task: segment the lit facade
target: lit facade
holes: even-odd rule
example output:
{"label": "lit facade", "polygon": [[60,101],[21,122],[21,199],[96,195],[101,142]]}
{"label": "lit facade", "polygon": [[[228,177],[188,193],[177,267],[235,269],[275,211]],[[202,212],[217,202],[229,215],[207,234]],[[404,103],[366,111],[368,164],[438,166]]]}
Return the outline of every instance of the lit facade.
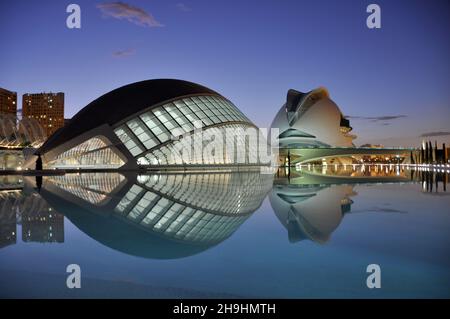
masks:
{"label": "lit facade", "polygon": [[17,110],[17,93],[1,88],[0,89],[0,114],[9,114],[15,116],[16,116]]}
{"label": "lit facade", "polygon": [[0,114],[0,147],[11,148],[22,148],[27,146],[32,147],[40,147],[46,139],[46,134],[44,129],[36,119],[32,118],[23,118],[19,121],[15,115],[11,114]]}
{"label": "lit facade", "polygon": [[51,135],[64,125],[64,93],[61,92],[57,93],[47,93],[25,94],[23,95],[22,106],[22,114],[23,118],[34,119],[41,125],[44,130],[47,137]]}
{"label": "lit facade", "polygon": [[[244,132],[249,129],[256,130],[256,126],[228,100],[219,94],[205,87],[189,82],[178,80],[149,80],[131,84],[108,93],[92,102],[71,119],[69,124],[49,139],[39,150],[44,162],[44,167],[55,168],[91,168],[95,167],[114,168],[134,168],[159,165],[227,165],[236,163],[237,152],[248,154],[257,152],[258,143],[248,143],[244,134],[233,135],[233,144],[243,146],[229,149],[223,146],[207,151],[208,143],[218,138],[222,139],[231,132]],[[245,155],[241,164],[250,164],[249,156]]]}

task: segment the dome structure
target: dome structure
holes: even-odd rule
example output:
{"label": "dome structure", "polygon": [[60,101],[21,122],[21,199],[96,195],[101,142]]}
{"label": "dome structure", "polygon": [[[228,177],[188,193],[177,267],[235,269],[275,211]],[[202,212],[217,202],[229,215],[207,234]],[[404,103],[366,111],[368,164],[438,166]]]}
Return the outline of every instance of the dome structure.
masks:
{"label": "dome structure", "polygon": [[190,154],[196,143],[203,147],[205,142],[192,142],[187,151],[189,156],[179,156],[178,150],[183,143],[192,140],[195,132],[200,128],[203,141],[213,138],[224,133],[225,130],[244,130],[257,127],[227,99],[215,91],[191,82],[169,79],[154,79],[130,84],[112,91],[93,101],[74,116],[68,125],[53,134],[37,152],[42,158],[45,168],[125,168],[130,169],[155,165],[225,165],[233,163],[236,154],[216,149],[206,155],[205,152]]}
{"label": "dome structure", "polygon": [[279,146],[282,148],[307,148],[330,147],[354,147],[352,141],[356,136],[348,134],[352,129],[348,120],[344,118],[339,108],[331,99],[328,92],[325,88],[318,88],[307,93],[303,93],[292,89],[288,90],[286,102],[278,112],[271,126],[279,129]]}

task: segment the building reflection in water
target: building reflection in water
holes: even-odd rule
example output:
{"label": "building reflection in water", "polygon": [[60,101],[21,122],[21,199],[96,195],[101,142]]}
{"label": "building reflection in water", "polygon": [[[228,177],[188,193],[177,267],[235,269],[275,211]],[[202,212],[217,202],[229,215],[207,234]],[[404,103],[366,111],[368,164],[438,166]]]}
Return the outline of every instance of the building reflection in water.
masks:
{"label": "building reflection in water", "polygon": [[411,172],[411,180],[416,181],[420,181],[422,184],[422,191],[425,193],[432,193],[447,192],[447,185],[449,182],[448,172],[438,172],[428,169],[417,169]]}
{"label": "building reflection in water", "polygon": [[355,184],[410,183],[421,183],[423,192],[434,194],[446,189],[449,175],[438,172],[400,168],[350,168],[353,174],[348,174],[346,169],[324,169],[311,166],[290,171],[283,168],[275,174],[261,174],[259,170],[241,172],[223,171],[171,172],[152,174],[120,173],[96,173],[47,176],[43,178],[13,176],[1,178],[0,187],[0,248],[15,244],[17,240],[17,224],[21,224],[22,242],[47,242],[64,243],[64,216],[87,235],[109,247],[128,254],[150,258],[178,258],[198,253],[218,244],[230,236],[259,208],[267,193],[274,211],[283,226],[287,229],[289,240],[293,242],[307,239],[324,244],[340,224],[344,216],[349,213],[356,194],[353,189]]}
{"label": "building reflection in water", "polygon": [[38,202],[42,204],[38,209],[25,211],[22,215],[22,241],[27,242],[56,243],[64,243],[64,215],[57,213],[42,200]]}
{"label": "building reflection in water", "polygon": [[12,191],[1,191],[0,194],[0,248],[15,244],[17,239],[16,220],[16,214],[13,208],[14,203],[17,195],[20,195],[20,191],[10,190]]}
{"label": "building reflection in water", "polygon": [[61,212],[75,225],[86,234],[107,246],[128,254],[150,258],[178,258],[198,253],[223,241],[236,231],[243,222],[259,207],[272,186],[273,174],[262,174],[258,171],[230,172],[221,171],[182,173],[168,173],[148,175],[109,173],[83,174],[69,174],[44,178],[43,185],[40,194],[52,207]]}
{"label": "building reflection in water", "polygon": [[359,168],[360,174],[355,173],[356,168],[347,169],[315,167],[311,165],[298,170],[281,169],[277,172],[272,190],[269,194],[270,203],[281,224],[287,229],[289,241],[294,242],[306,239],[321,243],[327,242],[332,234],[337,228],[346,214],[351,212],[352,197],[357,195],[354,191],[354,185],[361,184],[406,183],[421,183],[423,192],[432,193],[434,188],[435,192],[439,189],[446,191],[446,185],[448,181],[447,173],[433,172],[434,171],[423,172],[397,167],[379,169],[371,168]]}
{"label": "building reflection in water", "polygon": [[298,166],[294,169],[299,172],[305,171],[310,174],[325,175],[337,177],[342,177],[361,178],[370,177],[381,178],[385,177],[390,178],[396,177],[401,178],[408,178],[410,175],[410,171],[407,166],[392,164],[347,164],[339,165],[337,164],[327,165],[307,164],[297,165]]}
{"label": "building reflection in water", "polygon": [[288,231],[288,237],[290,242],[295,242],[307,239],[320,243],[324,243],[328,241],[331,234],[339,225],[345,213],[350,212],[352,201],[350,197],[354,195],[353,186],[349,185],[335,185],[332,187],[324,185],[304,185],[286,184],[284,185],[274,185],[272,191],[269,195],[270,202],[275,213],[282,224]]}
{"label": "building reflection in water", "polygon": [[3,190],[0,191],[0,248],[1,248],[17,243],[17,224],[22,225],[22,242],[28,242],[53,243],[64,243],[64,216],[58,213],[52,208],[36,193],[29,189],[24,189],[24,185],[21,177],[15,175],[15,178],[11,177],[7,180],[3,179],[1,186]]}

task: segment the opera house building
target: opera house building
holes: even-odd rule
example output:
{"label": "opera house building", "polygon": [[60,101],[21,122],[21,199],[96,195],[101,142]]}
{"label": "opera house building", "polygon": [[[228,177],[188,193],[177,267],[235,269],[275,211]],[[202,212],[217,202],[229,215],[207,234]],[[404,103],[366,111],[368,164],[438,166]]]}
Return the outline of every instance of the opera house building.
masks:
{"label": "opera house building", "polygon": [[376,147],[366,146],[356,147],[353,141],[357,136],[352,134],[352,128],[349,121],[342,113],[338,106],[331,98],[327,90],[322,87],[305,93],[290,89],[287,94],[286,101],[276,115],[271,125],[272,133],[277,134],[279,144],[278,155],[278,166],[291,167],[312,164],[325,165],[343,165],[367,163],[409,163],[413,149],[403,148],[386,148],[382,146]]}
{"label": "opera house building", "polygon": [[271,126],[279,129],[279,142],[280,148],[307,148],[330,147],[354,147],[353,140],[357,137],[350,134],[351,128],[349,120],[344,117],[339,108],[331,99],[328,92],[325,88],[318,88],[307,93],[303,93],[292,89],[288,90],[286,102],[278,112]]}
{"label": "opera house building", "polygon": [[[256,153],[255,143],[245,143],[245,136],[239,133],[251,129],[256,131],[257,127],[234,105],[219,93],[200,85],[182,80],[158,79],[133,83],[112,91],[91,102],[73,117],[69,124],[57,131],[35,153],[41,157],[44,168],[72,169],[107,168],[135,169],[141,167],[183,165],[199,166],[204,165],[230,165],[236,162],[236,152]],[[222,146],[205,150],[209,141],[219,138],[229,131],[236,132],[234,137],[236,145],[245,145],[231,150]],[[28,167],[32,167],[37,157],[28,159]],[[248,164],[249,160],[246,156],[241,162]],[[201,138],[193,138],[200,131]]]}

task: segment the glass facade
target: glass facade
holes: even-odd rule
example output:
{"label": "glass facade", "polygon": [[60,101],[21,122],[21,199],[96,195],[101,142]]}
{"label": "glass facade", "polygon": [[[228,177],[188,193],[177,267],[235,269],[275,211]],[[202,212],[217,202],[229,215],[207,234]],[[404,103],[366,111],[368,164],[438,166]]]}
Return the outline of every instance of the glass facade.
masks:
{"label": "glass facade", "polygon": [[[213,150],[212,154],[204,154],[203,149],[215,136],[224,136],[224,130],[243,130],[253,127],[252,123],[231,103],[222,97],[206,95],[200,96],[187,97],[163,105],[144,112],[114,128],[114,132],[125,146],[136,159],[139,165],[164,165],[187,164],[230,164],[234,162],[236,152],[241,151],[249,152],[257,150],[250,149],[249,146],[236,150],[231,155],[226,149]],[[178,149],[182,149],[180,143],[186,143],[189,138],[193,139],[189,147],[200,149],[200,152],[184,149],[189,153],[188,157],[179,155]],[[194,139],[192,134],[198,127],[202,128],[202,138]],[[242,139],[235,142],[246,144],[243,136],[237,137]],[[253,143],[255,148],[258,143]]]}
{"label": "glass facade", "polygon": [[[199,134],[193,135],[177,140],[170,144],[166,144],[156,149],[147,152],[138,158],[138,163],[147,163],[151,165],[158,165],[207,164],[213,165],[230,164],[236,163],[247,164],[250,162],[249,155],[252,154],[256,156],[258,150],[256,141],[252,143],[248,143],[248,138],[244,135],[245,131],[254,128],[247,125],[239,124],[224,124],[217,127],[211,127],[206,129]],[[236,133],[241,131],[243,134],[235,134],[232,141],[227,141],[226,136],[229,131]],[[223,143],[214,144],[216,138],[222,139]],[[209,143],[212,147],[211,150],[207,149]],[[231,149],[226,148],[231,145]],[[187,153],[187,157],[182,155]],[[237,160],[242,157],[241,161]]]}
{"label": "glass facade", "polygon": [[91,167],[100,168],[117,168],[124,165],[124,161],[113,151],[109,147],[104,141],[97,137],[94,137],[60,154],[52,161],[47,164],[48,166],[56,168],[87,168]]}

